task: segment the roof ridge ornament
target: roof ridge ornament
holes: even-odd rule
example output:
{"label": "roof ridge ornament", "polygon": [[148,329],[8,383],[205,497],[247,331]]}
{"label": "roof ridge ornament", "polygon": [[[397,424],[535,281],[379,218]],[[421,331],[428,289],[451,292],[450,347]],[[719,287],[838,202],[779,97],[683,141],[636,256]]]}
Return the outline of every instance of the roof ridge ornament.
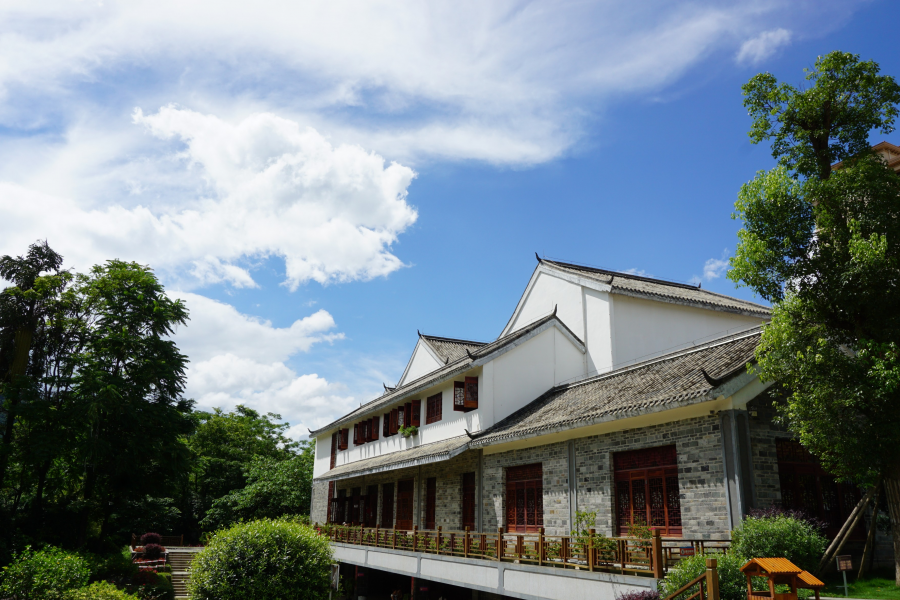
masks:
{"label": "roof ridge ornament", "polygon": [[538,262],[538,263],[542,263],[543,261],[537,252],[535,252],[535,256]]}
{"label": "roof ridge ornament", "polygon": [[551,316],[556,316],[557,312],[558,304],[555,304],[554,307],[553,311]]}
{"label": "roof ridge ornament", "polygon": [[[472,354],[468,348],[468,347],[464,348],[469,359],[475,360],[476,357]],[[448,359],[446,360],[449,360],[449,356]]]}

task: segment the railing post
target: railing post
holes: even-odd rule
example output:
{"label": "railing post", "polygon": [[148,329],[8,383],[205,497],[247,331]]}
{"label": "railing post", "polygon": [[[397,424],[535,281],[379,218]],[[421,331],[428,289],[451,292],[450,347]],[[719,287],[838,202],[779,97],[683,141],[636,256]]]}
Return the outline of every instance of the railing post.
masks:
{"label": "railing post", "polygon": [[628,550],[627,545],[627,540],[621,539],[618,540],[619,554],[621,573],[624,574],[627,560],[627,554]]}
{"label": "railing post", "polygon": [[413,552],[417,551],[418,533],[418,525],[415,525],[413,529]]}
{"label": "railing post", "polygon": [[706,563],[707,569],[706,574],[707,600],[719,600],[719,580],[717,572],[717,559],[707,558]]}
{"label": "railing post", "polygon": [[465,527],[464,546],[464,557],[468,559],[469,552],[470,536],[469,531],[469,527],[467,526]]}
{"label": "railing post", "polygon": [[379,527],[376,523],[375,530],[375,547],[380,547]]}
{"label": "railing post", "polygon": [[663,559],[661,533],[660,529],[654,527],[653,531],[651,560],[653,575],[656,579],[661,579],[665,577],[665,560]]}
{"label": "railing post", "polygon": [[496,552],[497,560],[499,561],[501,560],[501,556],[503,540],[503,527],[498,527],[497,541],[496,546]]}
{"label": "railing post", "polygon": [[539,530],[538,543],[539,544],[538,551],[538,563],[540,567],[545,560],[544,553],[544,536],[545,530],[542,526]]}
{"label": "railing post", "polygon": [[392,549],[396,549],[397,532],[396,529],[393,529],[392,534]]}
{"label": "railing post", "polygon": [[594,543],[595,529],[591,528],[589,531],[589,542],[587,552],[587,556],[589,571],[594,571]]}

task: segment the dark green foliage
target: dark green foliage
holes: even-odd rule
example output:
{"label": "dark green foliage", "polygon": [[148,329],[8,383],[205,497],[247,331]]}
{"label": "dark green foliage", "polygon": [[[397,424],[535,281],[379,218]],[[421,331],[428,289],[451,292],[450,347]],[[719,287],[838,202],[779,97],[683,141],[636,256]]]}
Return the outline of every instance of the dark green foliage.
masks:
{"label": "dark green foliage", "polygon": [[247,485],[215,501],[201,524],[207,531],[230,525],[241,520],[251,520],[265,518],[275,518],[287,515],[308,515],[310,510],[314,453],[313,444],[304,443],[300,454],[290,459],[279,461],[263,458],[256,458],[246,471]]}
{"label": "dark green foliage", "polygon": [[237,525],[229,529],[218,532],[194,560],[189,588],[191,597],[196,600],[244,600],[248,598],[264,598],[284,600],[317,600],[327,596],[332,555],[329,541],[309,527],[284,520],[260,520]]}
{"label": "dark green foliage", "polygon": [[740,527],[732,532],[732,552],[745,557],[785,557],[803,570],[814,571],[827,545],[827,540],[814,525],[794,517],[780,515],[775,517],[760,518],[748,517],[744,519]]}
{"label": "dark green foliage", "polygon": [[87,561],[76,554],[66,552],[60,549],[51,547],[40,551],[25,550],[14,557],[13,563],[4,568],[0,582],[0,597],[11,600],[63,600],[69,591],[87,585],[90,571]]}
{"label": "dark green foliage", "polygon": [[[747,595],[746,578],[739,568],[746,562],[743,556],[736,553],[726,554],[698,554],[684,559],[668,571],[666,578],[660,582],[660,594],[664,597],[673,593],[697,577],[706,572],[706,558],[713,558],[717,560],[720,596],[722,600],[746,600]],[[697,590],[694,587],[693,591],[681,595],[685,598]]]}

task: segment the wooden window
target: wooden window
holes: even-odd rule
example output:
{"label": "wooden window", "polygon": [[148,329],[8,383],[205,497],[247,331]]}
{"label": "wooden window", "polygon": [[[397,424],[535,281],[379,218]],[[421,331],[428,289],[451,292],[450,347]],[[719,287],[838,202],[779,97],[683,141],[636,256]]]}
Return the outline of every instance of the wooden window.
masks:
{"label": "wooden window", "polygon": [[361,444],[360,440],[359,431],[359,424],[354,424],[353,438],[354,444],[355,445],[359,445]]}
{"label": "wooden window", "polygon": [[[825,523],[825,533],[827,537],[834,538],[860,499],[860,491],[856,486],[836,482],[833,476],[824,470],[817,459],[796,440],[782,439],[776,441],[776,451],[783,508],[798,510]],[[851,531],[851,539],[862,540],[865,536],[864,524],[861,520],[859,525]]]}
{"label": "wooden window", "polygon": [[381,519],[380,527],[387,529],[393,529],[394,503],[394,483],[385,483],[382,487],[382,496]]}
{"label": "wooden window", "polygon": [[376,527],[378,493],[378,489],[377,485],[370,485],[364,498],[364,517],[363,522],[366,527]]}
{"label": "wooden window", "polygon": [[361,499],[360,488],[352,488],[350,507],[350,513],[348,522],[354,525],[357,525],[361,523],[361,506],[362,502]]}
{"label": "wooden window", "polygon": [[453,405],[453,411],[465,411],[465,383],[460,381],[454,382]]}
{"label": "wooden window", "polygon": [[348,448],[348,444],[349,430],[347,429],[339,429],[338,433],[339,437],[339,441],[338,448],[340,450],[345,450]]}
{"label": "wooden window", "polygon": [[543,494],[542,463],[507,468],[506,500],[507,532],[537,532],[543,525]]}
{"label": "wooden window", "polygon": [[371,436],[371,440],[375,441],[379,439],[379,417],[376,416],[371,418],[371,424],[370,428]]}
{"label": "wooden window", "polygon": [[390,431],[391,435],[397,434],[400,425],[399,418],[400,420],[399,414],[399,410],[395,408],[391,412],[391,426]]}
{"label": "wooden window", "polygon": [[466,411],[474,410],[478,408],[478,377],[466,377],[464,383],[465,387],[464,402],[464,407]]}
{"label": "wooden window", "polygon": [[426,501],[425,506],[425,522],[424,529],[436,529],[435,521],[436,503],[436,478],[432,478],[426,479],[426,490],[425,497]]}
{"label": "wooden window", "polygon": [[407,427],[412,426],[412,415],[411,402],[407,402],[400,411],[404,413],[404,422]]}
{"label": "wooden window", "polygon": [[361,423],[362,435],[362,439],[363,443],[370,442],[372,438],[371,437],[371,420],[366,420]]}
{"label": "wooden window", "polygon": [[476,492],[475,473],[472,472],[468,473],[464,473],[462,477],[462,529],[468,527],[470,531],[475,531],[475,496]]}
{"label": "wooden window", "polygon": [[397,495],[396,528],[402,530],[411,530],[413,526],[413,516],[414,480],[411,479],[398,482]]}
{"label": "wooden window", "polygon": [[677,469],[677,459],[675,445],[623,452],[614,454],[617,523],[619,534],[624,535],[628,533],[628,526],[633,523],[662,528],[663,535],[680,536],[682,532],[680,497]]}
{"label": "wooden window", "polygon": [[391,435],[391,429],[390,431],[391,423],[391,413],[384,413],[382,420],[382,437],[386,438]]}
{"label": "wooden window", "polygon": [[427,398],[426,405],[426,424],[434,423],[441,420],[442,416],[442,394],[439,393]]}
{"label": "wooden window", "polygon": [[333,522],[340,524],[346,522],[346,490],[338,490],[338,497],[333,500],[333,507],[332,511],[333,517]]}
{"label": "wooden window", "polygon": [[410,418],[411,425],[418,427],[420,426],[421,400],[417,399],[411,402],[411,420]]}

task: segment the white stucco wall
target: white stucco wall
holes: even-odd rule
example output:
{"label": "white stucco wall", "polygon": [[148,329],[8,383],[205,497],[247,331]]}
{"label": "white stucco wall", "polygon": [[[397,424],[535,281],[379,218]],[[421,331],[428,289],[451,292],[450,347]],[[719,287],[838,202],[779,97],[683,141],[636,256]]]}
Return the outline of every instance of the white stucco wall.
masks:
{"label": "white stucco wall", "polygon": [[398,383],[399,387],[407,382],[413,381],[435,370],[444,365],[434,358],[434,357],[425,346],[420,337],[417,343],[412,355],[405,373]]}
{"label": "white stucco wall", "polygon": [[581,286],[559,278],[549,273],[539,271],[530,289],[520,303],[519,311],[507,331],[511,333],[551,313],[556,305],[558,317],[578,336],[582,337],[584,327],[583,322],[582,297]]}
{"label": "white stucco wall", "polygon": [[612,342],[611,335],[610,294],[582,287],[584,300],[585,322],[587,326],[584,332],[584,341],[587,349],[586,360],[587,375],[590,376],[606,372],[612,369]]}
{"label": "white stucco wall", "polygon": [[640,299],[616,294],[611,296],[612,300],[613,354],[614,368],[620,368],[629,364],[642,361],[758,325],[763,321],[759,318],[724,312]]}

